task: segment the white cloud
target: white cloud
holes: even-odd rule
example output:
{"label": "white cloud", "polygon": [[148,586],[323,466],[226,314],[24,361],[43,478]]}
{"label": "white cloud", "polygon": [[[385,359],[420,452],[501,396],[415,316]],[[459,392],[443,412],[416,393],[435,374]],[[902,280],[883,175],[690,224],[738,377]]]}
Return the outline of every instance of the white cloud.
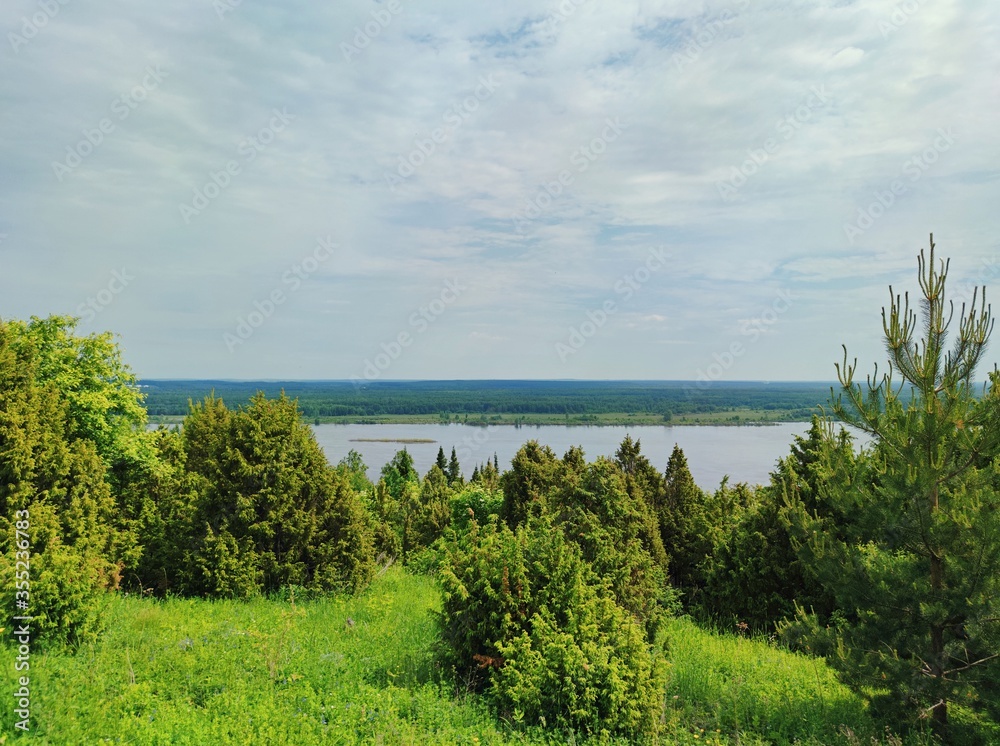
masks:
{"label": "white cloud", "polygon": [[[702,364],[702,349],[724,349],[740,318],[753,318],[780,287],[799,287],[803,299],[771,331],[774,371],[733,370],[736,378],[830,378],[826,361],[798,354],[826,340],[835,354],[844,328],[865,328],[877,344],[877,315],[886,284],[914,287],[916,253],[932,229],[958,275],[998,252],[995,191],[1000,153],[994,115],[1000,10],[985,0],[954,6],[924,5],[898,22],[893,5],[873,0],[761,7],[748,2],[575,2],[575,11],[551,20],[559,4],[502,3],[471,10],[456,2],[408,3],[348,62],[342,48],[383,4],[239,6],[220,19],[209,2],[192,0],[155,12],[120,1],[96,6],[69,4],[28,45],[3,50],[0,184],[0,316],[72,311],[114,267],[133,267],[138,279],[94,323],[118,330],[140,376],[346,377],[453,276],[470,286],[398,365],[412,377],[682,377]],[[282,282],[282,274],[327,234],[341,243],[337,255],[308,279],[263,331],[232,355],[221,341],[236,315]],[[169,74],[60,182],[51,166],[79,144],[157,64]],[[622,303],[622,312],[566,368],[552,353],[553,343],[608,299]],[[669,265],[626,302],[615,285],[660,244],[673,255]],[[843,230],[902,174],[907,189],[851,244]],[[235,159],[240,172],[187,224],[178,211]],[[931,146],[941,127],[954,132],[954,143],[911,182],[903,169]],[[295,117],[250,159],[242,145],[266,129],[275,108]],[[22,0],[0,8],[0,28],[16,32],[35,4]],[[393,190],[387,180],[402,159],[421,162]],[[740,169],[750,172],[726,199],[718,186]],[[519,230],[513,217],[534,203],[539,213]],[[467,107],[484,77],[497,83]],[[623,125],[614,139],[606,137],[608,119]]]}

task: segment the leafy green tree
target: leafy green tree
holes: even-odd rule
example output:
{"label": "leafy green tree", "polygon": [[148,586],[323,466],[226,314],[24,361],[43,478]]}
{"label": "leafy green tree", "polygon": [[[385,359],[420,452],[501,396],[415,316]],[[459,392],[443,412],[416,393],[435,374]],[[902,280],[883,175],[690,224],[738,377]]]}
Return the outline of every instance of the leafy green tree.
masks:
{"label": "leafy green tree", "polygon": [[194,522],[200,498],[207,488],[205,478],[188,470],[184,439],[179,431],[160,428],[153,434],[158,456],[155,467],[139,485],[143,491],[141,498],[132,502],[142,506],[136,517],[137,528],[142,544],[142,554],[134,570],[126,574],[122,584],[144,592],[151,589],[161,594],[168,592],[182,592],[193,584],[192,569],[187,552],[195,539],[196,528]]}
{"label": "leafy green tree", "polygon": [[[32,643],[54,641],[80,642],[91,638],[100,628],[104,591],[117,587],[126,559],[134,554],[134,538],[115,523],[116,506],[106,478],[106,468],[92,441],[75,436],[68,403],[53,382],[39,383],[39,354],[33,345],[24,344],[22,330],[0,320],[0,600],[7,615],[18,615],[16,601],[26,602],[27,607],[19,614],[32,616]],[[17,592],[25,590],[21,573],[27,564],[30,579],[29,596]]]}
{"label": "leafy green tree", "polygon": [[114,477],[122,478],[129,468],[149,466],[155,458],[153,446],[145,431],[147,416],[135,376],[122,359],[122,354],[111,333],[93,334],[83,337],[75,335],[78,318],[53,316],[43,319],[32,317],[29,322],[9,321],[14,347],[31,349],[34,361],[35,380],[41,386],[52,384],[67,404],[71,438],[79,438],[91,441]]}
{"label": "leafy green tree", "polygon": [[890,310],[883,309],[883,326],[890,362],[888,372],[868,378],[866,387],[854,382],[856,362],[836,366],[843,393],[832,402],[834,415],[871,435],[875,444],[865,458],[847,459],[840,450],[829,451],[823,498],[852,520],[846,531],[829,518],[800,509],[794,517],[804,557],[844,614],[827,630],[820,619],[801,612],[798,622],[785,628],[786,634],[831,655],[859,687],[884,681],[877,703],[882,712],[930,717],[938,734],[950,742],[958,738],[948,716],[955,709],[967,721],[969,708],[983,710],[977,687],[994,676],[1000,653],[1000,509],[1000,375],[994,370],[984,394],[977,398],[973,378],[994,325],[989,309],[974,293],[968,308],[962,304],[957,334],[949,351],[945,340],[955,307],[944,297],[948,263],[935,264],[933,236],[929,256],[919,253],[922,325],[910,307],[909,296],[890,295]]}
{"label": "leafy green tree", "polygon": [[337,465],[337,469],[346,477],[354,490],[359,494],[369,494],[372,489],[372,485],[367,476],[367,468],[360,453],[351,448],[348,453]]}
{"label": "leafy green tree", "polygon": [[477,483],[471,483],[463,486],[457,494],[453,495],[450,501],[451,511],[451,526],[460,533],[465,532],[468,528],[470,521],[475,520],[481,525],[492,522],[494,518],[498,517],[503,503],[503,493],[498,489],[490,490]]}

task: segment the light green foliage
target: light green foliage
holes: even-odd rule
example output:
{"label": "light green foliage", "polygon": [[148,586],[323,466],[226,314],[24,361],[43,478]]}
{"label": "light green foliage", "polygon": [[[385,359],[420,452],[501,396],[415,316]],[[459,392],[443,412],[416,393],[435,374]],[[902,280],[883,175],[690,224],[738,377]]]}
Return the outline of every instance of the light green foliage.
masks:
{"label": "light green foliage", "polygon": [[536,440],[531,440],[521,447],[512,460],[511,469],[505,472],[500,480],[504,495],[501,517],[512,528],[524,523],[531,517],[538,517],[547,512],[547,496],[561,481],[564,471],[561,463],[548,446],[541,446]]}
{"label": "light green foliage", "polygon": [[[17,614],[15,577],[29,577],[29,606],[21,615],[33,616],[33,642],[89,640],[99,626],[99,611],[104,590],[117,586],[124,560],[132,552],[133,538],[115,528],[115,506],[105,475],[105,467],[90,441],[72,438],[66,402],[52,384],[39,385],[34,348],[16,344],[10,326],[0,321],[0,599],[6,616]],[[17,538],[18,520],[27,538]]]}
{"label": "light green foliage", "polygon": [[463,487],[460,492],[452,496],[450,503],[452,516],[451,523],[455,530],[462,532],[467,530],[470,520],[475,520],[481,524],[489,523],[501,513],[504,497],[500,490],[489,490],[479,484],[470,484]]}
{"label": "light green foliage", "polygon": [[[989,312],[973,300],[971,309],[963,306],[951,350],[944,345],[950,316],[944,294],[947,265],[935,266],[933,239],[928,262],[920,252],[923,323],[920,328],[907,300],[896,295],[882,316],[891,368],[882,378],[870,378],[866,387],[854,383],[855,364],[837,366],[844,393],[834,403],[834,414],[873,435],[874,445],[863,458],[852,459],[836,448],[827,448],[823,497],[839,513],[852,518],[846,524],[802,509],[793,515],[803,557],[836,600],[841,613],[825,621],[802,612],[797,623],[784,628],[787,636],[830,656],[857,687],[870,689],[881,715],[915,723],[930,715],[937,733],[950,742],[978,742],[992,725],[970,726],[948,720],[955,702],[962,717],[997,721],[997,702],[982,698],[979,687],[993,678],[1000,659],[1000,405],[1000,374],[992,373],[989,389],[978,399],[971,380],[993,326]],[[916,329],[923,328],[923,338],[914,341]]]}
{"label": "light green foliage", "polygon": [[452,493],[445,472],[435,465],[430,470],[422,482],[420,492],[420,510],[416,525],[416,545],[422,548],[428,547],[444,534],[451,521],[451,509],[450,500]]}
{"label": "light green foliage", "polygon": [[175,593],[192,586],[194,569],[189,561],[189,554],[196,531],[195,522],[200,499],[206,487],[205,477],[188,470],[184,438],[178,431],[161,428],[152,434],[158,457],[154,468],[137,486],[141,488],[141,498],[132,502],[141,507],[135,518],[142,544],[142,554],[134,571],[123,577],[123,586],[131,590],[144,591],[152,589],[161,594],[171,591]]}
{"label": "light green foliage", "polygon": [[67,404],[71,438],[82,438],[92,442],[112,473],[131,468],[149,466],[155,457],[145,430],[147,416],[134,374],[123,361],[121,351],[110,332],[82,337],[75,334],[78,320],[72,317],[52,316],[45,319],[33,317],[28,323],[16,320],[8,322],[15,347],[31,351],[35,363],[35,381],[42,387],[52,384]]}
{"label": "light green foliage", "polygon": [[567,538],[581,548],[583,557],[592,567],[597,576],[607,583],[618,603],[644,624],[651,640],[666,609],[673,608],[674,592],[667,586],[664,567],[667,563],[651,508],[642,498],[629,496],[618,465],[602,457],[592,464],[583,463],[580,453],[578,464],[566,470],[571,475],[560,488],[550,495],[549,504],[557,526],[563,531]]}

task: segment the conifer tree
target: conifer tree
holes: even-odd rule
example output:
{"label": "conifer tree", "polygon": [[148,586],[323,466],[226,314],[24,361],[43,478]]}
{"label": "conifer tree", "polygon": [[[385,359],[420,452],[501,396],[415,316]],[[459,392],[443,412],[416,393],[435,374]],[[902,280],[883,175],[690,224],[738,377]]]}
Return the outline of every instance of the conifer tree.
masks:
{"label": "conifer tree", "polygon": [[203,488],[192,523],[195,533],[189,558],[195,571],[188,591],[203,594],[242,597],[295,584],[322,590],[337,588],[356,590],[369,581],[373,570],[372,539],[364,521],[361,502],[344,473],[331,468],[309,427],[302,423],[296,402],[283,395],[270,401],[260,393],[236,413],[227,411],[220,400],[209,398],[185,420],[184,436],[187,441],[187,468],[203,478]]}
{"label": "conifer tree", "polygon": [[953,704],[990,706],[977,696],[977,687],[996,670],[1000,648],[1000,414],[1000,376],[995,369],[982,396],[977,396],[974,375],[994,326],[990,310],[978,291],[961,307],[957,332],[949,350],[945,342],[955,309],[944,296],[949,262],[936,263],[932,235],[928,257],[922,249],[918,258],[922,324],[910,306],[909,295],[890,294],[890,307],[882,312],[885,341],[890,360],[887,372],[869,376],[865,387],[855,382],[856,362],[836,365],[842,392],[832,403],[835,416],[871,435],[875,443],[865,458],[847,459],[833,448],[828,452],[822,499],[851,520],[847,530],[834,519],[800,509],[795,517],[803,555],[832,594],[845,617],[831,640],[821,620],[800,611],[798,623],[785,629],[816,649],[822,645],[859,687],[876,683],[889,691],[877,701],[884,714],[931,718],[938,735],[951,742],[949,712]]}
{"label": "conifer tree", "polygon": [[694,481],[682,449],[675,444],[665,471],[662,494],[658,500],[659,524],[663,546],[668,557],[671,583],[679,588],[691,590],[698,586],[700,577],[699,566],[711,550],[715,537],[711,534],[706,507],[707,497]]}
{"label": "conifer tree", "polygon": [[436,459],[436,466],[443,472],[447,472],[448,465],[443,446],[440,446]]}
{"label": "conifer tree", "polygon": [[449,485],[454,486],[461,483],[461,473],[460,464],[457,456],[455,447],[453,447],[451,451],[451,455],[446,472]]}

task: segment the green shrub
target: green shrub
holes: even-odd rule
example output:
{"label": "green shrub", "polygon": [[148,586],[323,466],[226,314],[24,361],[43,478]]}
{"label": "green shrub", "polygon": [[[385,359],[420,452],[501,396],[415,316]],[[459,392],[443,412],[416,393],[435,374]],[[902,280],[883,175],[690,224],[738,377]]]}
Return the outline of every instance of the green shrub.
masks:
{"label": "green shrub", "polygon": [[451,524],[458,532],[467,530],[470,520],[474,519],[481,524],[491,522],[495,516],[499,515],[502,508],[504,498],[503,493],[498,490],[489,490],[478,484],[470,484],[464,488],[450,499],[451,513]]}
{"label": "green shrub", "polygon": [[562,531],[544,518],[512,530],[505,525],[480,527],[473,521],[466,536],[449,544],[441,569],[444,601],[440,618],[445,660],[469,689],[486,690],[506,718],[519,722],[552,724],[589,735],[602,734],[635,737],[653,732],[662,706],[663,666],[646,644],[643,627],[614,600],[612,590],[596,576],[577,545],[566,540]]}
{"label": "green shrub", "polygon": [[301,422],[296,403],[284,396],[270,401],[260,394],[248,406],[231,413],[220,400],[211,398],[193,408],[184,425],[185,467],[201,485],[193,510],[173,514],[180,519],[175,532],[175,548],[164,553],[169,558],[180,549],[191,574],[181,577],[183,593],[239,597],[274,592],[286,585],[298,585],[321,590],[343,589],[356,591],[369,582],[374,571],[373,540],[360,498],[351,487],[349,474],[331,467],[309,428]]}

